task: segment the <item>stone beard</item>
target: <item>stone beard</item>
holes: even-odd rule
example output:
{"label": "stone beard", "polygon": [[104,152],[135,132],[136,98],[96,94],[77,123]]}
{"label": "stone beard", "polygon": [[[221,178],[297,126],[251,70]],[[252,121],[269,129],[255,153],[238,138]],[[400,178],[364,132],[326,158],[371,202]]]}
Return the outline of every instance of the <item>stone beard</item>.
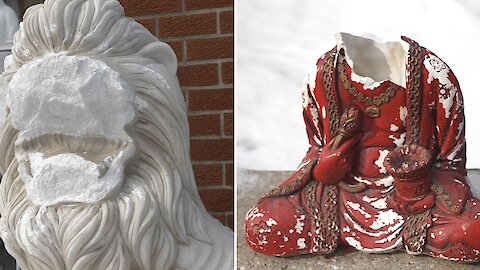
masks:
{"label": "stone beard", "polygon": [[15,37],[12,55],[6,59],[6,69],[1,82],[0,170],[3,176],[0,186],[0,233],[7,249],[22,269],[230,269],[233,265],[233,234],[207,213],[197,193],[189,157],[188,126],[185,104],[175,74],[177,65],[175,55],[169,46],[159,41],[138,23],[124,16],[123,9],[116,0],[48,0],[42,5],[36,5],[27,10],[20,28]]}

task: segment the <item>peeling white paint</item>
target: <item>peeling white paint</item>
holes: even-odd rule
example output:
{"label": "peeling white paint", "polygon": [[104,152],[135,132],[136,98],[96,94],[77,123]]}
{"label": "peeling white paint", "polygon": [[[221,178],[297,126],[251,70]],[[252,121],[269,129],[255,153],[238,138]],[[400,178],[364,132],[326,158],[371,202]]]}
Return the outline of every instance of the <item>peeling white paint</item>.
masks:
{"label": "peeling white paint", "polygon": [[283,237],[284,242],[288,242],[289,238],[285,235]]}
{"label": "peeling white paint", "polygon": [[391,124],[390,127],[390,131],[394,132],[398,131],[399,127],[397,125],[393,124]]}
{"label": "peeling white paint", "polygon": [[386,169],[383,163],[384,163],[384,161],[389,152],[389,150],[379,150],[379,156],[377,160],[373,163],[379,168],[379,172],[382,174],[383,174],[387,173]]}
{"label": "peeling white paint", "polygon": [[391,175],[387,176],[387,177],[377,180],[375,183],[380,186],[388,187],[393,185],[394,179]]}
{"label": "peeling white paint", "polygon": [[314,136],[314,140],[318,145],[322,146],[320,145],[324,145],[324,142],[323,142],[319,139],[317,135]]}
{"label": "peeling white paint", "polygon": [[322,106],[322,110],[321,108],[322,112],[322,118],[325,119],[326,119],[326,110],[325,106]]}
{"label": "peeling white paint", "polygon": [[311,160],[307,160],[301,163],[300,164],[297,168],[297,170],[299,170],[303,168],[305,166],[311,162]]}
{"label": "peeling white paint", "polygon": [[[371,237],[375,237],[377,238],[387,233],[387,231],[383,231],[371,232],[364,229],[361,225],[354,221],[352,217],[347,213],[342,214],[344,215],[345,220],[353,225],[353,229],[357,231],[355,232],[361,232],[359,233],[365,234]],[[354,233],[353,231],[352,236]]]}
{"label": "peeling white paint", "polygon": [[372,203],[370,202],[374,201],[379,199],[375,197],[369,197],[365,195],[362,197],[362,200],[368,203]]}
{"label": "peeling white paint", "polygon": [[[362,246],[362,245],[356,238],[348,236],[349,237],[345,237],[345,241],[351,246],[359,250],[366,251],[364,252],[381,253],[386,252],[397,248],[401,246],[402,240],[402,238],[397,236],[402,232],[401,228],[402,223],[395,225],[395,232],[387,237],[375,242],[376,243],[385,243],[390,242],[394,239],[397,238],[395,242],[395,243],[383,248],[370,248]],[[352,232],[352,235],[355,236],[355,232]]]}
{"label": "peeling white paint", "polygon": [[305,215],[300,215],[300,217],[296,219],[296,222],[295,229],[298,234],[301,234],[304,228],[302,227],[306,224],[301,221],[305,220]]}
{"label": "peeling white paint", "polygon": [[314,124],[316,129],[319,130],[319,123],[318,112],[317,108],[312,106],[311,108],[310,106],[310,112],[312,116],[312,120]]}
{"label": "peeling white paint", "polygon": [[386,198],[382,198],[377,200],[376,201],[371,203],[372,206],[377,209],[387,209],[387,205]]}
{"label": "peeling white paint", "polygon": [[386,80],[380,81],[376,81],[369,77],[365,76],[361,76],[355,73],[352,68],[351,76],[351,80],[355,82],[359,83],[363,85],[363,89],[368,90],[373,90],[379,86]]}
{"label": "peeling white paint", "polygon": [[389,138],[392,139],[394,144],[398,147],[399,147],[403,146],[405,142],[406,134],[404,131],[403,133],[401,133],[399,138],[397,138],[393,135],[389,135]]}
{"label": "peeling white paint", "polygon": [[373,217],[368,213],[366,212],[362,206],[358,203],[353,202],[349,201],[347,201],[347,205],[354,210],[355,210],[361,213],[364,217],[368,219],[368,218]]}
{"label": "peeling white paint", "polygon": [[276,225],[279,223],[275,222],[277,221],[271,218],[269,218],[266,222],[267,226],[271,227],[272,225]]}
{"label": "peeling white paint", "polygon": [[439,84],[442,87],[439,94],[439,101],[442,105],[445,111],[445,117],[449,118],[451,114],[450,110],[453,104],[458,91],[457,87],[452,83],[448,77],[450,70],[446,64],[440,59],[434,55],[430,54],[425,56],[424,65],[429,73],[427,83],[430,84],[434,79],[438,79]]}
{"label": "peeling white paint", "polygon": [[297,245],[298,249],[304,249],[306,248],[305,239],[306,238],[301,238],[297,239]]}
{"label": "peeling white paint", "polygon": [[372,182],[366,179],[361,177],[362,176],[356,176],[352,177],[355,178],[353,179],[359,182],[364,183],[368,185],[371,185],[372,183]]}
{"label": "peeling white paint", "polygon": [[407,111],[407,107],[405,106],[400,106],[399,108],[399,112],[400,120],[402,121],[404,126],[405,126],[406,122],[406,118],[408,113]]}
{"label": "peeling white paint", "polygon": [[458,132],[455,138],[455,140],[458,140],[460,137],[462,133],[464,128],[464,123],[465,125],[464,121],[463,121],[459,123],[457,128]]}
{"label": "peeling white paint", "polygon": [[265,216],[264,215],[264,214],[260,212],[260,209],[256,207],[254,207],[247,212],[246,216],[246,220],[250,220],[251,221],[255,219],[256,218]]}
{"label": "peeling white paint", "polygon": [[361,242],[356,239],[352,237],[346,237],[345,240],[349,245],[357,249],[358,249],[362,250],[363,248],[361,244]]}
{"label": "peeling white paint", "polygon": [[455,159],[462,148],[463,144],[464,143],[459,143],[461,144],[457,144],[453,151],[447,156],[447,160],[454,162],[462,161],[461,160],[461,158],[459,158]]}
{"label": "peeling white paint", "polygon": [[386,211],[380,211],[375,215],[376,219],[372,224],[370,227],[372,229],[377,230],[389,225],[393,225],[396,221],[397,222],[403,221],[403,217],[401,216],[392,209],[390,209]]}

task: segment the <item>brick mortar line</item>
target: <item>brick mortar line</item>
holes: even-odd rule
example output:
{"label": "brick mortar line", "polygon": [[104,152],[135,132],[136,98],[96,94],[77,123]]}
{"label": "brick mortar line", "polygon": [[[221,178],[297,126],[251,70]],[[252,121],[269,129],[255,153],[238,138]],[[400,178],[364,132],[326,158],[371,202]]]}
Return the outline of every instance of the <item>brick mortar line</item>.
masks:
{"label": "brick mortar line", "polygon": [[[228,109],[230,110],[217,110],[201,111],[197,111],[187,112],[187,115],[190,116],[195,116],[208,115],[222,113],[233,113],[233,109]],[[234,136],[230,135],[228,136],[232,136],[232,137]]]}
{"label": "brick mortar line", "polygon": [[220,13],[222,12],[216,12],[216,26],[217,34],[221,34],[221,28]]}
{"label": "brick mortar line", "polygon": [[233,191],[233,186],[222,185],[218,186],[198,186],[197,184],[197,188],[200,192],[200,190],[217,190],[222,189],[229,190]]}
{"label": "brick mortar line", "polygon": [[226,160],[218,161],[206,160],[196,161],[192,160],[192,165],[221,165],[225,163],[226,164],[232,164],[233,166],[233,160]]}
{"label": "brick mortar line", "polygon": [[[187,62],[187,47],[186,40],[182,40],[182,59],[181,63],[184,64]],[[181,66],[180,64],[179,66]]]}
{"label": "brick mortar line", "polygon": [[233,33],[215,33],[213,34],[208,34],[188,35],[184,36],[168,37],[158,37],[160,41],[166,42],[170,41],[187,40],[192,40],[210,38],[215,38],[228,37],[232,37],[234,36]]}
{"label": "brick mortar line", "polygon": [[233,85],[231,84],[228,84],[224,85],[211,85],[207,86],[189,87],[182,88],[180,89],[184,92],[188,91],[192,91],[211,90],[229,90],[233,89]]}
{"label": "brick mortar line", "polygon": [[222,182],[224,187],[225,186],[227,185],[226,182],[226,177],[227,179],[226,174],[226,164],[222,164],[222,173],[223,177]]}
{"label": "brick mortar line", "polygon": [[218,85],[223,85],[222,72],[222,63],[218,63],[217,66],[218,83]]}
{"label": "brick mortar line", "polygon": [[[218,111],[212,110],[210,114],[204,114],[207,115],[219,115],[219,116],[223,114],[223,113]],[[189,116],[199,116],[197,115],[186,115]],[[221,134],[217,136],[223,135]],[[199,115],[202,116],[204,115]],[[194,110],[193,112],[195,112]]]}
{"label": "brick mortar line", "polygon": [[181,0],[180,2],[181,4],[181,8],[183,14],[186,10],[186,7],[185,0]]}
{"label": "brick mortar line", "polygon": [[234,85],[232,84],[222,84],[224,85],[219,85],[201,86],[195,86],[181,87],[182,91],[191,91],[210,90],[224,90],[233,89]]}
{"label": "brick mortar line", "polygon": [[233,215],[233,211],[219,211],[221,212],[217,211],[207,211],[211,214],[220,214]]}
{"label": "brick mortar line", "polygon": [[[184,64],[178,66],[191,66],[209,64],[220,64],[228,63],[233,61],[233,58],[216,58],[214,59],[210,59],[192,60],[186,60]],[[185,45],[184,47],[186,47]]]}
{"label": "brick mortar line", "polygon": [[228,215],[233,215],[233,211],[208,211],[209,213],[214,214],[222,214],[224,213]]}
{"label": "brick mortar line", "polygon": [[205,135],[203,136],[190,136],[190,139],[199,140],[208,140],[225,139],[231,139],[234,137],[231,135]]}
{"label": "brick mortar line", "polygon": [[222,113],[221,115],[220,113],[220,136],[229,136],[225,134],[225,129],[224,124],[225,126],[225,119],[224,121],[225,116],[226,115]]}
{"label": "brick mortar line", "polygon": [[158,37],[159,33],[158,20],[158,18],[154,18],[154,33],[155,37]]}
{"label": "brick mortar line", "polygon": [[[219,13],[227,11],[233,11],[233,7],[222,7],[218,8],[212,8],[206,9],[192,10],[186,11],[188,10],[178,12],[162,13],[153,14],[145,15],[139,15],[131,17],[131,18],[136,20],[139,19],[144,19],[161,18],[179,16],[197,15],[213,13]],[[182,3],[183,5],[183,0]]]}

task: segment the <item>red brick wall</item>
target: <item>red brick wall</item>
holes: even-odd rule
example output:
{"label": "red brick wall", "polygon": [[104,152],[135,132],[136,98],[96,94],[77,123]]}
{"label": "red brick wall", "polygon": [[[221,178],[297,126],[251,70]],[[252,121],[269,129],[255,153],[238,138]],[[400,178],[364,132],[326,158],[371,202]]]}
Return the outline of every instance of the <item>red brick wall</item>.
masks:
{"label": "red brick wall", "polygon": [[200,195],[206,207],[212,215],[228,226],[233,227],[233,74],[233,0],[120,0],[125,9],[126,15],[132,17],[141,23],[161,40],[167,42],[175,50],[179,63],[178,75],[181,87],[187,103],[190,128],[191,154],[193,166]]}

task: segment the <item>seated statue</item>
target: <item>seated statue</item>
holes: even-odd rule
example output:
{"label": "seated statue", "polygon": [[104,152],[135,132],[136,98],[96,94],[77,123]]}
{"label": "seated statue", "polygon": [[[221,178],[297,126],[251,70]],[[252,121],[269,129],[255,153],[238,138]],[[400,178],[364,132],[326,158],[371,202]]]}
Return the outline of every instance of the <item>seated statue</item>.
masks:
{"label": "seated statue", "polygon": [[0,84],[0,173],[4,175],[0,185],[0,235],[8,251],[15,259],[20,269],[49,270],[104,270],[233,269],[233,233],[210,215],[203,205],[197,190],[189,154],[189,137],[186,105],[176,76],[177,59],[172,49],[131,18],[125,17],[123,8],[117,0],[46,0],[44,4],[32,6],[27,10],[13,43],[12,55],[7,57]]}
{"label": "seated statue", "polygon": [[316,73],[308,75],[303,90],[303,112],[310,148],[295,173],[276,188],[263,196],[255,207],[247,213],[245,223],[246,241],[254,251],[268,255],[287,256],[302,254],[326,254],[334,252],[341,245],[372,253],[383,253],[402,249],[413,254],[423,254],[461,262],[476,262],[480,260],[480,202],[472,194],[466,178],[465,122],[462,96],[458,82],[450,68],[436,55],[409,38],[403,37],[399,41],[385,42],[373,36],[356,36],[341,32],[337,36],[337,46],[317,60]]}

